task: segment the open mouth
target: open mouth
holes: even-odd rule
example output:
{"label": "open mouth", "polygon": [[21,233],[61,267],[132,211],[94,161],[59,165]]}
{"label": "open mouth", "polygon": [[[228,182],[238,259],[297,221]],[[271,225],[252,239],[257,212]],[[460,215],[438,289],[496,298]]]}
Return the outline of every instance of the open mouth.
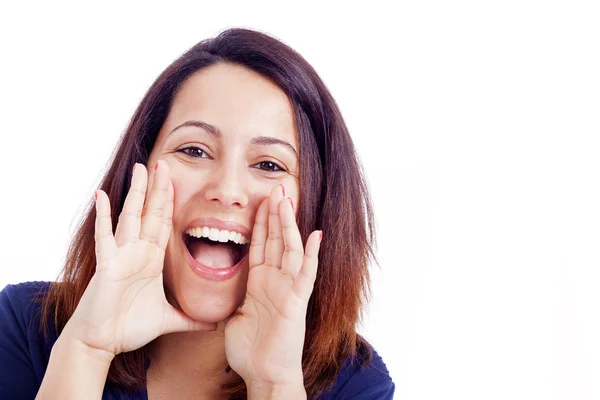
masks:
{"label": "open mouth", "polygon": [[237,232],[235,232],[203,227],[205,228],[195,228],[186,230],[183,235],[184,242],[192,258],[202,265],[209,268],[216,269],[223,269],[230,268],[236,265],[248,254],[250,245],[249,239]]}

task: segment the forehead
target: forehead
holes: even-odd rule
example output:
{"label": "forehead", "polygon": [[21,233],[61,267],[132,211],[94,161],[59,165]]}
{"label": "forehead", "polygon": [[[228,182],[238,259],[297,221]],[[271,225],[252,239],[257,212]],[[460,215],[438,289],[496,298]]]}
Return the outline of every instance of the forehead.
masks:
{"label": "forehead", "polygon": [[183,122],[190,120],[199,120],[217,126],[225,136],[273,136],[288,140],[294,144],[296,138],[292,106],[285,92],[267,78],[242,66],[220,63],[201,70],[190,76],[182,85],[174,100],[163,130],[169,131]]}

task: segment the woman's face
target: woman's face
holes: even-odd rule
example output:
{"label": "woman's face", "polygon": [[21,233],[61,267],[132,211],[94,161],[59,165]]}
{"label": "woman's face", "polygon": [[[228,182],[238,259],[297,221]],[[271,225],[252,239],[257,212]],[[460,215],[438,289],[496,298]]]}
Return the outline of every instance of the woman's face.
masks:
{"label": "woman's face", "polygon": [[[173,228],[166,251],[163,274],[167,295],[171,303],[178,305],[188,315],[196,320],[215,322],[224,320],[239,306],[245,294],[248,275],[248,245],[234,243],[250,239],[258,206],[277,185],[284,185],[286,195],[297,205],[299,196],[298,172],[299,166],[297,136],[295,129],[291,103],[283,91],[268,79],[241,66],[225,64],[216,64],[195,73],[184,84],[174,100],[170,113],[161,129],[148,161],[149,189],[152,184],[155,163],[160,159],[168,164],[174,189]],[[193,238],[188,233],[198,236],[208,234],[209,238]]]}

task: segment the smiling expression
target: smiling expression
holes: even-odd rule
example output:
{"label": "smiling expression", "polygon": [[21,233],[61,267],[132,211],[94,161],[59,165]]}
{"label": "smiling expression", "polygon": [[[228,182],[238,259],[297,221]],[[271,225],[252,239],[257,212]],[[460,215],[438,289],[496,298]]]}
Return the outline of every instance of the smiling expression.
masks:
{"label": "smiling expression", "polygon": [[[198,71],[186,80],[177,94],[148,160],[148,166],[153,166],[159,158],[169,165],[174,194],[173,228],[166,251],[163,274],[167,296],[172,303],[196,320],[215,322],[224,320],[239,306],[245,294],[248,274],[248,262],[246,256],[236,269],[213,276],[211,271],[200,273],[194,270],[186,244],[186,230],[192,226],[205,226],[232,232],[232,240],[236,240],[235,231],[247,237],[251,235],[256,211],[260,203],[276,185],[282,184],[288,197],[298,204],[299,194],[299,170],[298,141],[291,104],[287,96],[278,86],[262,75],[238,65],[219,63]],[[150,171],[149,188],[152,183],[153,167]]]}

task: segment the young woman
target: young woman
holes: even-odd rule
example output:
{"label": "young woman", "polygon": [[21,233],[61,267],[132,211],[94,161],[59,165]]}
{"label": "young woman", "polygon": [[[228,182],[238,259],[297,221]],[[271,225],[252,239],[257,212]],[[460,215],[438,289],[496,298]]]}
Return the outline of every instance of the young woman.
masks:
{"label": "young woman", "polygon": [[0,294],[0,398],[79,399],[195,399],[202,398],[299,399],[391,399],[395,388],[380,357],[355,329],[369,286],[368,266],[374,241],[372,212],[366,186],[349,134],[336,103],[312,67],[297,53],[271,36],[248,29],[231,29],[199,43],[168,67],[149,89],[130,122],[92,203],[70,246],[62,278],[57,283],[33,282],[7,286]]}

